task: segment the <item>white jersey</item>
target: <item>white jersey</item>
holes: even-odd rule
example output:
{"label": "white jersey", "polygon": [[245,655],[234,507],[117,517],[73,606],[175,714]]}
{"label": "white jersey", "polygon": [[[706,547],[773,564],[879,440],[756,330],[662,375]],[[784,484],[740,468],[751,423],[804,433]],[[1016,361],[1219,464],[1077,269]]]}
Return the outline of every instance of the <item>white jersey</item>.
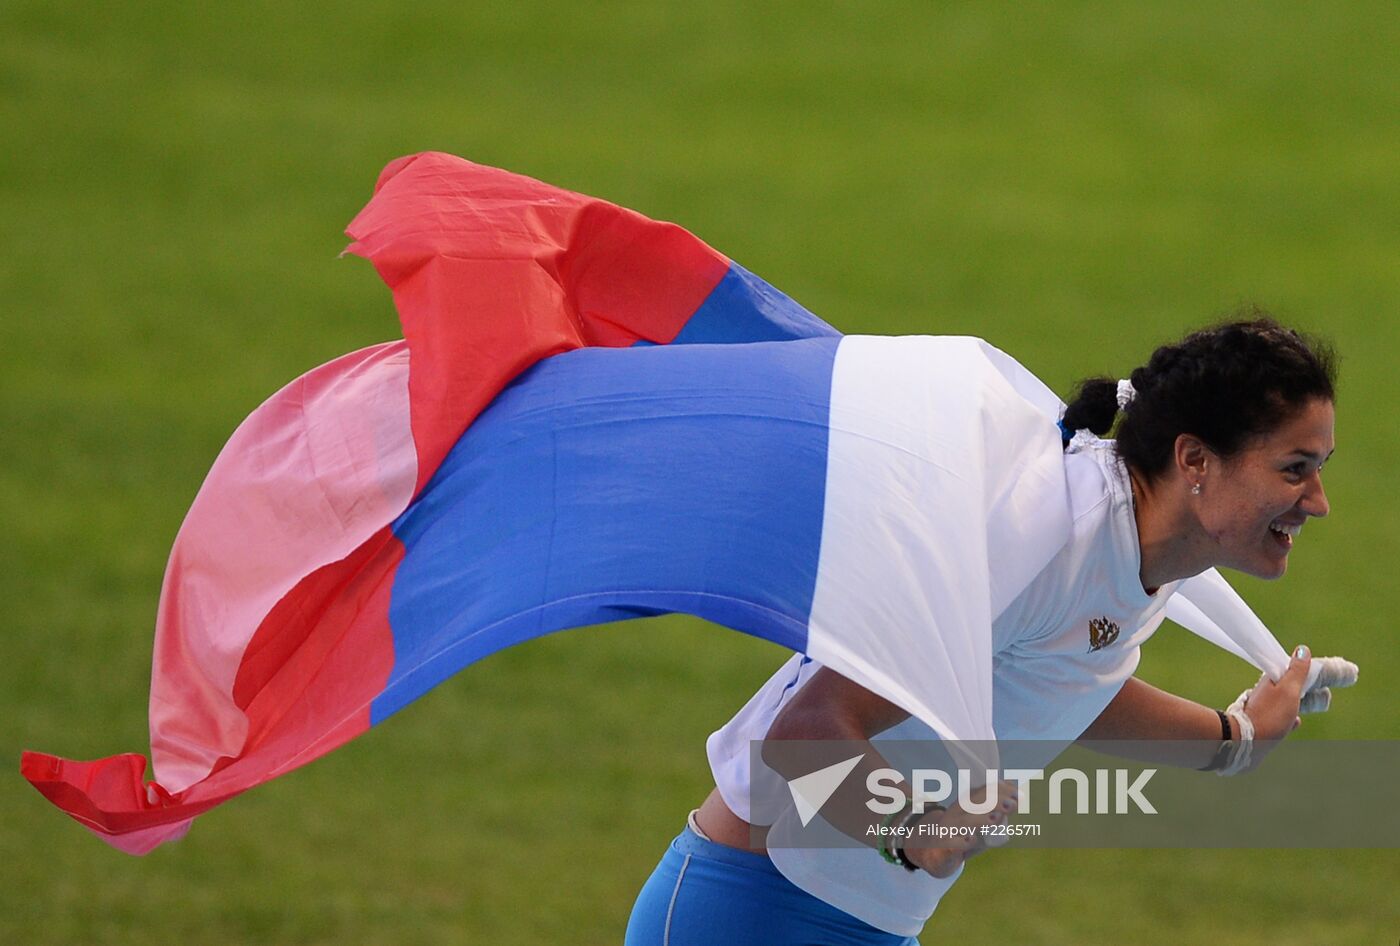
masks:
{"label": "white jersey", "polygon": [[[1043,740],[1066,745],[1079,737],[1117,693],[1138,665],[1139,649],[1161,623],[1166,604],[1179,583],[1170,583],[1149,596],[1140,584],[1140,556],[1130,484],[1111,442],[1079,439],[1064,457],[1074,527],[1071,540],[993,622],[993,723],[998,740]],[[769,854],[776,867],[798,887],[882,930],[909,937],[918,934],[957,875],[941,880],[924,873],[892,869],[872,848],[818,849],[774,847]],[[749,798],[751,741],[764,739],[778,712],[821,666],[806,656],[794,655],[727,724],[708,738],[707,752],[718,788],[729,807],[742,819],[754,820]],[[914,716],[871,740],[936,740],[934,731]]]}

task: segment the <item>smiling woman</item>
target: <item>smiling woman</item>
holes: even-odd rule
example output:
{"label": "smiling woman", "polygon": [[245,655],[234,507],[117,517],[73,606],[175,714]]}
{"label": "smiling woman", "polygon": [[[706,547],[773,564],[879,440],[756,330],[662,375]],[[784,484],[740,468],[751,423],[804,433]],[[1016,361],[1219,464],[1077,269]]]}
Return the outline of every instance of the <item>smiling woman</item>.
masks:
{"label": "smiling woman", "polygon": [[1288,554],[1307,517],[1324,517],[1330,509],[1321,482],[1321,468],[1333,450],[1334,408],[1332,402],[1319,397],[1306,403],[1295,415],[1233,456],[1221,458],[1194,438],[1183,438],[1180,467],[1196,478],[1191,493],[1199,498],[1195,512],[1201,538],[1196,556],[1262,578],[1280,578],[1286,569]]}
{"label": "smiling woman", "polygon": [[[1195,740],[1202,757],[1165,754],[1158,761],[1234,774],[1257,765],[1267,751],[1298,725],[1298,713],[1330,697],[1313,684],[1349,682],[1336,658],[1314,662],[1301,646],[1284,673],[1265,677],[1223,713],[1152,687],[1133,676],[1139,653],[1173,599],[1218,565],[1267,579],[1280,577],[1304,520],[1329,512],[1319,472],[1334,448],[1335,359],[1329,348],[1256,312],[1160,347],[1129,379],[1093,378],[1082,382],[1060,421],[1074,535],[992,622],[994,727],[998,741],[1037,740],[1056,746],[1077,740]],[[768,841],[782,822],[760,812],[752,799],[764,775],[747,750],[753,741],[835,740],[859,755],[858,775],[883,765],[881,747],[898,741],[935,740],[939,735],[895,703],[804,655],[786,664],[707,745],[717,785],[657,867],[638,899],[629,929],[628,945],[834,941],[910,946],[967,860],[988,846],[980,841],[931,847],[890,834],[880,853],[909,871],[892,871],[869,851],[796,850]],[[906,801],[898,826],[954,830],[1001,822],[1017,805],[1010,783],[1001,783],[1002,807],[977,817],[957,805],[927,816]],[[856,805],[831,823],[854,839],[868,836],[877,825]],[[762,764],[789,780],[803,775],[764,752]],[[1117,440],[1100,440],[1117,426]]]}
{"label": "smiling woman", "polygon": [[1254,317],[1194,333],[1178,343],[1161,346],[1124,386],[1106,377],[1083,381],[1063,417],[1066,431],[1086,428],[1099,435],[1108,433],[1122,408],[1114,445],[1132,480],[1142,558],[1142,580],[1149,589],[1218,565],[1270,580],[1285,572],[1288,553],[1305,519],[1329,512],[1319,472],[1334,448],[1335,357],[1325,343],[1285,328],[1266,317]]}

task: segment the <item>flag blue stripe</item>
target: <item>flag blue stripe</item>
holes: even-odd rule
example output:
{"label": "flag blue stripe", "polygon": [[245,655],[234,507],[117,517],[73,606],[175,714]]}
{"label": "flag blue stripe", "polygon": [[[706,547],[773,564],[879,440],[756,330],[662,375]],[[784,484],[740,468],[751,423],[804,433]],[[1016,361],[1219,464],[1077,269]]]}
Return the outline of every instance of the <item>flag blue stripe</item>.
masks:
{"label": "flag blue stripe", "polygon": [[406,551],[395,578],[390,607],[396,661],[390,680],[371,710],[375,724],[472,661],[515,643],[564,628],[681,610],[804,651],[821,539],[832,366],[839,337],[740,345],[690,345],[578,350],[550,358],[529,370],[484,412],[456,445],[421,496],[393,525]]}
{"label": "flag blue stripe", "polygon": [[[839,332],[786,295],[738,264],[731,261],[728,272],[692,316],[671,344],[728,344],[839,336]],[[637,346],[651,346],[650,342],[638,341]]]}

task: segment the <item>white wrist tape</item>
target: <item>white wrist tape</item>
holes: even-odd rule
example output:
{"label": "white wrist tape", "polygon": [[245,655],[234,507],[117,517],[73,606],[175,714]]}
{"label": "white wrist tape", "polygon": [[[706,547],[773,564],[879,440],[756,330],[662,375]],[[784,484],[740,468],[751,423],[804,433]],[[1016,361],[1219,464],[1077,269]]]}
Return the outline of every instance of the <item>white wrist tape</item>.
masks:
{"label": "white wrist tape", "polygon": [[1216,773],[1220,776],[1232,776],[1247,769],[1251,759],[1254,736],[1254,726],[1246,711],[1250,691],[1246,689],[1226,710],[1226,715],[1235,722],[1237,733],[1229,760]]}

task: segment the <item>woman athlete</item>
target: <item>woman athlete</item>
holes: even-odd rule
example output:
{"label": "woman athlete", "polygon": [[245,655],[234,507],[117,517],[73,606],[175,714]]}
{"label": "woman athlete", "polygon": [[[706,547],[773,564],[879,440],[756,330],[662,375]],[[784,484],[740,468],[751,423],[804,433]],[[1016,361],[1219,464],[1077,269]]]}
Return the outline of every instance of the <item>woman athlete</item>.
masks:
{"label": "woman athlete", "polygon": [[[1083,382],[1062,418],[1075,524],[1074,537],[995,621],[994,701],[998,739],[1192,740],[1224,742],[1224,750],[1178,761],[1199,769],[1251,765],[1295,728],[1311,656],[1301,646],[1277,683],[1263,676],[1241,705],[1224,714],[1131,677],[1145,633],[1181,581],[1218,566],[1269,580],[1283,576],[1294,541],[1307,520],[1329,514],[1320,472],[1334,448],[1334,362],[1326,347],[1261,317],[1201,331],[1160,348],[1123,383],[1099,377]],[[627,933],[628,946],[706,944],[911,943],[966,859],[982,851],[982,842],[908,847],[883,860],[872,851],[763,849],[764,826],[749,823],[749,740],[843,740],[868,751],[845,786],[864,785],[861,775],[882,763],[873,736],[929,740],[936,736],[896,704],[801,656],[789,661],[736,717],[708,740],[717,785],[664,856],[638,898]],[[1014,807],[1013,785],[1001,784],[1002,805],[990,815],[969,816],[956,805],[921,817],[951,825],[1001,819]],[[1093,651],[1083,645],[1090,618],[1107,617],[1123,630],[1117,643]],[[1114,441],[1097,439],[1110,431],[1121,412]],[[855,837],[865,835],[860,825],[841,825]],[[1252,764],[1239,756],[1252,740]],[[922,873],[915,878],[890,859]],[[905,826],[923,820],[910,812]]]}

